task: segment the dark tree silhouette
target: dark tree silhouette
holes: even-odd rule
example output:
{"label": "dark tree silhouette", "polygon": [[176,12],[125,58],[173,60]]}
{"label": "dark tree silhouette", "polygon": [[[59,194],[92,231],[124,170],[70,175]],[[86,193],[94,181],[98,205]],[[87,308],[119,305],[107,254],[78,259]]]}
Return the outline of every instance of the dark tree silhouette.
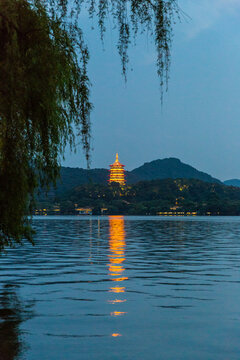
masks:
{"label": "dark tree silhouette", "polygon": [[28,301],[25,305],[19,296],[18,292],[18,288],[14,285],[9,284],[5,284],[0,296],[0,360],[14,360],[19,359],[19,356],[22,355],[26,347],[23,339],[22,332],[20,328],[21,323],[29,319],[33,316],[33,303]]}
{"label": "dark tree silhouette", "polygon": [[16,242],[19,243],[25,238],[32,242],[32,230],[27,215],[31,213],[35,190],[40,186],[47,186],[58,177],[60,159],[64,152],[65,145],[69,142],[73,149],[75,145],[75,127],[80,135],[87,160],[89,160],[90,138],[90,118],[91,104],[89,98],[90,83],[87,73],[89,54],[80,24],[80,15],[83,7],[88,8],[89,17],[97,16],[101,40],[106,30],[105,21],[107,15],[111,15],[119,34],[117,46],[121,60],[123,77],[127,77],[128,49],[131,40],[135,38],[138,32],[147,31],[155,41],[157,54],[157,70],[160,80],[161,94],[168,81],[170,60],[170,51],[172,36],[172,24],[178,11],[178,6],[175,0],[54,0],[2,0],[0,4],[0,175],[0,247],[12,245]]}

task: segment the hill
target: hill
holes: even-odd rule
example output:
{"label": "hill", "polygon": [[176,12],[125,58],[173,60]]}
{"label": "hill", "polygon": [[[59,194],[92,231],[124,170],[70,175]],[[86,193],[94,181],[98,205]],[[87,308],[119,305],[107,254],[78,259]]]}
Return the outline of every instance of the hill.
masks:
{"label": "hill", "polygon": [[[208,174],[200,171],[191,166],[181,162],[179,159],[173,158],[167,158],[165,159],[161,159],[146,163],[139,167],[131,171],[126,171],[127,184],[133,184],[140,181],[171,178],[172,179],[180,178],[193,179],[198,179],[206,182],[215,183],[221,183],[219,180],[214,178]],[[60,172],[61,178],[57,183],[56,189],[51,189],[50,196],[54,196],[62,194],[80,185],[89,184],[96,184],[107,185],[108,175],[108,169],[90,169],[90,170],[79,168],[62,167]]]}
{"label": "hill", "polygon": [[57,183],[57,193],[60,193],[65,192],[80,185],[91,183],[98,184],[107,184],[108,174],[108,170],[106,169],[91,169],[87,170],[87,169],[78,168],[62,167],[60,173],[60,178],[61,178]]}
{"label": "hill", "polygon": [[[61,167],[60,174],[60,178],[57,182],[56,189],[52,188],[50,191],[50,196],[53,196],[63,194],[80,185],[89,184],[98,184],[107,185],[109,175],[109,171],[106,169],[88,169],[90,170],[79,168]],[[126,172],[127,183],[136,183],[140,179],[135,176],[130,173],[132,172]]]}
{"label": "hill", "polygon": [[140,180],[149,180],[170,178],[173,179],[179,178],[192,179],[198,179],[206,182],[215,183],[221,183],[219,180],[214,178],[208,174],[200,171],[191,166],[181,162],[178,158],[167,158],[161,160],[161,159],[149,162],[131,171],[131,175],[133,175]]}
{"label": "hill", "polygon": [[229,186],[240,187],[240,180],[238,179],[232,179],[224,181],[224,184]]}

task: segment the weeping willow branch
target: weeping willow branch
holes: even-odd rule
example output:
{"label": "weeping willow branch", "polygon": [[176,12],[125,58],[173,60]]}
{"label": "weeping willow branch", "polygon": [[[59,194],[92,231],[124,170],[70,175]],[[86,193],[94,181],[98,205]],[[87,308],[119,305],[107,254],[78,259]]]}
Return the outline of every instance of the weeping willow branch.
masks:
{"label": "weeping willow branch", "polygon": [[47,186],[58,177],[60,160],[63,155],[66,144],[70,143],[71,148],[75,147],[75,133],[81,137],[84,153],[89,162],[90,138],[90,114],[92,106],[90,102],[90,82],[87,71],[89,53],[80,24],[80,17],[82,9],[87,7],[90,18],[97,17],[101,41],[103,40],[106,29],[106,17],[111,16],[118,35],[117,48],[121,59],[122,73],[126,80],[129,59],[128,50],[131,43],[138,33],[148,32],[155,42],[157,57],[156,65],[162,94],[168,83],[173,20],[178,14],[178,6],[176,0],[34,0],[2,0],[0,4],[0,130],[0,248],[18,243],[25,239],[32,241],[33,232],[27,215],[31,213],[35,190],[40,186]]}
{"label": "weeping willow branch", "polygon": [[96,16],[99,28],[100,38],[103,41],[106,30],[106,17],[112,17],[114,26],[118,31],[118,37],[117,48],[121,59],[122,73],[126,80],[129,59],[128,55],[128,51],[131,40],[136,38],[137,34],[147,32],[155,42],[157,58],[156,63],[157,71],[160,81],[161,95],[163,95],[164,87],[167,90],[169,75],[171,48],[173,33],[173,25],[183,12],[179,7],[177,0],[85,0],[77,0],[67,1],[51,0],[50,3],[47,1],[43,1],[48,7],[50,13],[55,14],[59,11],[63,19],[72,21],[74,18],[78,24],[79,16],[83,8],[88,10],[90,19]]}
{"label": "weeping willow branch", "polygon": [[87,159],[89,158],[90,126],[90,118],[91,104],[89,100],[89,93],[90,84],[87,73],[87,65],[89,57],[88,49],[84,43],[81,31],[72,24],[65,24],[61,22],[59,16],[50,17],[46,9],[40,1],[31,4],[24,0],[7,0],[0,4],[0,89],[4,89],[0,98],[0,248],[15,243],[21,243],[22,239],[26,238],[31,242],[33,233],[27,216],[31,211],[35,189],[41,186],[46,186],[55,180],[58,174],[60,159],[68,142],[74,148],[75,138],[73,128],[77,130],[82,139],[83,148]]}

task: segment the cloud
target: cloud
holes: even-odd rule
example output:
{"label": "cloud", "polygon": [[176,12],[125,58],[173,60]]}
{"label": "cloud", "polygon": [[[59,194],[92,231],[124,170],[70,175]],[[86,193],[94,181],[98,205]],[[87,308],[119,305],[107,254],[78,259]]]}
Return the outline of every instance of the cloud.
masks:
{"label": "cloud", "polygon": [[187,18],[187,24],[183,28],[188,37],[192,38],[196,36],[201,32],[210,28],[215,25],[216,22],[220,20],[221,17],[228,16],[240,16],[240,0],[179,0],[180,8],[190,17],[189,21]]}

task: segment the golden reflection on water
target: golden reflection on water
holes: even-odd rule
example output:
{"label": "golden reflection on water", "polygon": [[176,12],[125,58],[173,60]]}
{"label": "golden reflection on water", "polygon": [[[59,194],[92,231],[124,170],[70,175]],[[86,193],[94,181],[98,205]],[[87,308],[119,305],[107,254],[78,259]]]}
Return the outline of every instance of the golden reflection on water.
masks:
{"label": "golden reflection on water", "polygon": [[117,293],[121,293],[125,292],[125,287],[113,286],[115,287],[110,287],[109,291],[112,292]]}
{"label": "golden reflection on water", "polygon": [[[124,262],[126,260],[125,256],[125,252],[126,244],[125,239],[124,216],[109,216],[109,256],[108,254],[109,261],[108,266],[110,278],[114,283],[109,289],[109,291],[117,294],[121,294],[125,293],[125,286],[122,284],[118,284],[118,283],[128,279],[129,277],[123,276],[125,271]],[[126,302],[126,298],[116,298],[107,301],[113,305],[122,303]],[[111,311],[110,314],[112,316],[121,316],[127,313],[123,311]],[[118,333],[114,333],[110,336],[116,337],[122,335]]]}
{"label": "golden reflection on water", "polygon": [[113,304],[126,302],[126,299],[123,300],[119,299],[116,299],[112,300],[108,300],[109,303]]}
{"label": "golden reflection on water", "polygon": [[[125,240],[124,217],[122,216],[109,216],[109,246],[110,254],[108,255],[110,263],[108,264],[109,270],[109,275],[111,276],[111,280],[115,282],[121,282],[129,278],[123,275],[125,270],[124,266],[125,256],[125,250],[126,244]],[[116,285],[109,288],[110,292],[120,293],[125,292],[125,286]]]}
{"label": "golden reflection on water", "polygon": [[126,312],[114,311],[109,314],[112,316],[120,316],[126,314]]}

